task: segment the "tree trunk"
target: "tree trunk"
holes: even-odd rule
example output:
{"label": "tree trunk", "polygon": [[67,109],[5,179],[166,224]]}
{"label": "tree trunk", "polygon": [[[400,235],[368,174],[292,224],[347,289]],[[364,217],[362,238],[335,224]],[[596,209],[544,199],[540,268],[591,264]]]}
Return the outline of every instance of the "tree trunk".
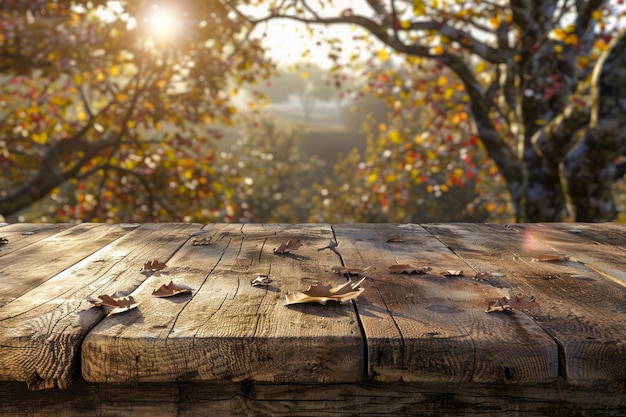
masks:
{"label": "tree trunk", "polygon": [[565,162],[564,171],[572,201],[575,207],[575,221],[595,222],[612,220],[618,213],[613,199],[612,190],[616,170],[615,159],[626,152],[626,31],[612,43],[610,48],[598,63],[595,69],[593,80],[591,119],[589,129],[583,138],[568,155]]}

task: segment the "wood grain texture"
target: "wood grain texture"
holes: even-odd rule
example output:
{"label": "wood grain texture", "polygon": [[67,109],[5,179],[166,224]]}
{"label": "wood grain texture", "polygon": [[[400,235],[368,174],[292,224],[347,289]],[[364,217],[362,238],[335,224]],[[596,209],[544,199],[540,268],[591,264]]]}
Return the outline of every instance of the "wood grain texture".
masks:
{"label": "wood grain texture", "polygon": [[0,416],[74,417],[95,416],[128,417],[191,417],[210,416],[252,417],[303,416],[312,417],[341,416],[396,416],[515,417],[623,417],[626,406],[626,394],[601,387],[592,390],[568,385],[559,380],[557,384],[525,385],[514,385],[459,383],[365,383],[304,385],[300,384],[257,384],[248,382],[209,384],[195,382],[124,384],[93,384],[79,381],[69,390],[28,392],[24,386],[13,383],[0,382]]}
{"label": "wood grain texture", "polygon": [[[93,253],[77,249],[72,259],[78,261],[70,267],[51,261],[46,275],[54,275],[0,309],[0,379],[23,381],[32,389],[39,389],[55,387],[66,388],[80,375],[80,349],[82,340],[90,329],[103,319],[105,312],[100,308],[94,308],[86,301],[87,297],[102,294],[125,296],[141,284],[145,278],[139,271],[144,262],[155,257],[165,261],[188,239],[190,232],[200,229],[201,225],[172,225],[165,230],[159,225],[146,224]],[[60,240],[60,246],[73,246]],[[84,256],[80,261],[77,256]]]}
{"label": "wood grain texture", "polygon": [[35,243],[57,233],[72,227],[70,224],[32,224],[16,223],[0,227],[0,238],[4,238],[8,239],[8,244],[0,245],[0,257],[1,257]]}
{"label": "wood grain texture", "polygon": [[[393,225],[337,225],[333,227],[344,263],[349,267],[372,267],[364,284],[366,290],[356,303],[365,334],[368,350],[369,374],[377,380],[383,381],[460,382],[469,381],[491,383],[536,383],[553,381],[557,376],[557,346],[526,314],[506,315],[488,314],[484,311],[489,302],[503,296],[503,292],[485,282],[473,280],[474,271],[462,260],[421,227],[414,225],[403,226]],[[417,267],[427,266],[433,269],[428,274],[392,274],[387,271],[388,266],[396,264],[411,264]],[[461,270],[466,276],[446,277],[442,275],[447,270]],[[400,236],[400,242],[385,242],[390,236]]]}
{"label": "wood grain texture", "polygon": [[539,241],[556,252],[567,256],[573,261],[581,263],[610,279],[626,287],[626,268],[624,268],[624,259],[626,259],[626,226],[622,225],[606,223],[602,224],[564,224],[558,223],[556,224],[531,224],[523,226],[523,232],[529,238]]}
{"label": "wood grain texture", "polygon": [[127,233],[124,229],[116,225],[84,223],[72,227],[10,253],[0,258],[0,284],[4,290],[0,293],[0,307],[14,300],[33,288],[49,279],[57,273],[69,267],[114,241]]}
{"label": "wood grain texture", "polygon": [[[303,290],[313,282],[340,284],[346,281],[329,270],[340,262],[338,256],[331,251],[318,249],[327,245],[334,235],[328,225],[210,225],[205,228],[213,243],[206,246],[194,246],[189,242],[168,262],[168,278],[194,288],[193,294],[167,299],[150,298],[151,292],[165,281],[156,273],[131,294],[143,302],[137,310],[105,319],[88,334],[83,343],[82,358],[83,375],[88,381],[105,382],[185,381],[235,381],[246,380],[279,383],[296,382],[319,383],[358,381],[363,377],[363,343],[354,309],[351,303],[342,304],[285,306],[285,293]],[[272,251],[287,239],[302,239],[303,247],[290,254],[278,255]],[[258,274],[268,274],[273,281],[270,287],[254,287],[249,283]]]}
{"label": "wood grain texture", "polygon": [[507,275],[499,280],[501,287],[509,289],[510,294],[522,294],[535,296],[541,307],[532,313],[538,324],[555,339],[559,347],[560,371],[570,383],[584,385],[626,383],[626,292],[622,286],[580,263],[571,260],[564,262],[535,262],[536,257],[541,254],[555,254],[555,250],[533,236],[535,226],[518,225],[508,226],[494,225],[443,224],[424,226],[475,269],[487,272],[500,272]]}

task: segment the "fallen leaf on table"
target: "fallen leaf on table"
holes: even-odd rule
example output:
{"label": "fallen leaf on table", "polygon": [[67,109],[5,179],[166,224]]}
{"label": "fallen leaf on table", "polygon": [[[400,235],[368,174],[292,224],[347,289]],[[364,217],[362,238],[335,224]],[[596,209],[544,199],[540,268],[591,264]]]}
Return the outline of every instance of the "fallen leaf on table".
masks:
{"label": "fallen leaf on table", "polygon": [[9,243],[8,239],[4,237],[0,237],[0,245],[8,244]]}
{"label": "fallen leaf on table", "polygon": [[539,255],[536,259],[537,261],[542,262],[560,262],[567,261],[570,259],[566,256],[562,255],[549,255],[545,254],[543,255]]}
{"label": "fallen leaf on table", "polygon": [[500,273],[495,273],[479,272],[473,277],[472,278],[476,280],[480,280],[492,278],[500,278],[505,276],[504,274]]}
{"label": "fallen leaf on table", "polygon": [[101,306],[105,307],[109,311],[108,316],[116,314],[130,310],[135,308],[140,304],[131,296],[119,298],[114,298],[108,295],[104,294],[97,297],[98,298],[88,297],[87,300],[96,306]]}
{"label": "fallen leaf on table", "polygon": [[251,285],[256,287],[259,286],[268,286],[271,284],[272,280],[267,275],[263,275],[259,274],[258,276],[251,281]]}
{"label": "fallen leaf on table", "polygon": [[387,239],[386,242],[390,243],[405,242],[398,234]]}
{"label": "fallen leaf on table", "polygon": [[283,254],[288,253],[291,251],[299,249],[302,245],[301,241],[299,240],[288,240],[284,242],[277,248],[274,248],[273,252],[279,254]]}
{"label": "fallen leaf on table", "polygon": [[167,265],[164,263],[157,260],[153,260],[155,261],[149,261],[145,263],[142,269],[142,272],[152,273],[153,272],[163,270]]}
{"label": "fallen leaf on table", "polygon": [[442,273],[443,276],[464,276],[463,271],[461,270],[447,270]]}
{"label": "fallen leaf on table", "polygon": [[161,285],[158,289],[153,290],[152,295],[156,297],[167,297],[185,293],[192,293],[192,288],[182,284],[177,284],[170,280],[169,284],[165,284]]}
{"label": "fallen leaf on table", "polygon": [[529,309],[534,308],[539,306],[534,297],[531,297],[515,295],[510,299],[507,297],[503,297],[499,299],[494,303],[489,306],[486,312],[490,313],[491,312],[510,311],[514,309]]}
{"label": "fallen leaf on table", "polygon": [[393,265],[388,268],[388,272],[395,273],[402,274],[400,273],[413,274],[424,274],[433,269],[430,267],[416,267],[412,265],[408,264],[396,264],[398,265]]}
{"label": "fallen leaf on table", "polygon": [[208,245],[212,244],[212,241],[211,237],[203,237],[205,238],[195,239],[192,242],[193,247],[194,246],[201,246]]}
{"label": "fallen leaf on table", "polygon": [[331,268],[332,271],[338,274],[342,274],[347,276],[354,275],[362,275],[372,267],[360,268],[351,268],[340,266],[335,266]]}
{"label": "fallen leaf on table", "polygon": [[286,294],[286,305],[316,302],[325,305],[328,300],[336,301],[341,303],[356,298],[365,290],[359,286],[365,279],[364,277],[360,280],[355,282],[351,280],[344,284],[334,287],[329,286],[331,285],[313,284],[305,291],[294,294]]}

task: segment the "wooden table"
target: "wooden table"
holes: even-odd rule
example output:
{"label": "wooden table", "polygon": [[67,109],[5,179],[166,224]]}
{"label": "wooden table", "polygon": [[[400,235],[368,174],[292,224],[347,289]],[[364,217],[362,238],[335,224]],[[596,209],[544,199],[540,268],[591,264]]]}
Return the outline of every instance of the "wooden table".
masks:
{"label": "wooden table", "polygon": [[[328,412],[352,415],[407,414],[445,411],[449,415],[497,415],[562,410],[562,415],[626,415],[626,225],[608,224],[359,224],[353,225],[287,224],[13,224],[0,227],[0,268],[0,382],[0,414],[14,415],[26,397],[32,414],[84,415],[86,408],[97,415],[180,415],[180,404],[235,415],[324,415]],[[286,295],[301,292],[316,283],[338,286],[348,281],[332,267],[369,268],[357,301],[285,305]],[[139,307],[108,316],[105,308],[93,306],[87,299],[103,294],[136,299]],[[538,308],[488,313],[486,308],[498,299],[518,295],[536,298]],[[171,281],[191,287],[192,292],[165,298],[152,297],[152,291]],[[279,255],[272,250],[288,240],[300,240],[303,246],[288,253]],[[427,273],[390,273],[389,266],[408,263]],[[146,261],[166,262],[167,268],[149,274],[141,271]],[[272,279],[269,286],[252,286],[251,281],[260,274]],[[71,405],[65,414],[58,414],[58,401]],[[559,261],[541,261],[543,255],[559,255]],[[193,245],[204,237],[209,244]]]}

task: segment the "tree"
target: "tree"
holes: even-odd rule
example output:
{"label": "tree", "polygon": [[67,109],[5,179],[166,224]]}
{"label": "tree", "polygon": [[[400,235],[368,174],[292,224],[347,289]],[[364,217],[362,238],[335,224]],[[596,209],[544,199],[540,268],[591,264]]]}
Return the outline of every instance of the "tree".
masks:
{"label": "tree", "polygon": [[37,214],[56,220],[134,221],[211,219],[227,221],[233,211],[231,197],[236,180],[214,165],[214,140],[220,133],[212,126],[231,123],[236,112],[231,100],[240,84],[268,76],[272,70],[257,39],[250,35],[251,26],[228,13],[219,1],[190,0],[162,6],[145,6],[144,2],[95,0],[85,1],[8,0],[0,5],[0,149],[0,161],[4,174],[0,181],[0,214],[6,216],[22,212],[26,219],[35,220],[23,209],[35,207]]}
{"label": "tree", "polygon": [[[366,32],[354,34],[354,41],[366,43],[373,54],[383,60],[389,59],[391,50],[417,68],[431,61],[431,69],[450,68],[462,85],[469,104],[477,136],[505,179],[518,221],[558,221],[564,218],[569,201],[576,221],[606,221],[615,217],[616,210],[611,191],[612,182],[624,175],[623,165],[615,162],[626,150],[625,84],[626,72],[624,62],[626,39],[619,31],[623,15],[621,1],[586,0],[486,1],[439,0],[431,2],[420,0],[364,0],[340,11],[325,1],[292,0],[279,3],[259,2],[268,6],[267,16],[247,15],[233,6],[238,14],[254,25],[277,19],[293,19],[309,25],[352,25]],[[414,94],[413,86],[401,86],[399,94]],[[332,39],[333,47],[343,42]],[[418,94],[415,102],[424,101]]]}
{"label": "tree", "polygon": [[[472,129],[468,104],[463,102],[462,83],[453,81],[451,70],[445,69],[427,75],[409,67],[371,71],[371,75],[365,84],[366,97],[373,96],[386,105],[386,114],[370,114],[361,125],[367,134],[367,147],[363,153],[354,150],[336,163],[331,176],[327,175],[321,183],[314,186],[318,194],[313,197],[314,207],[310,220],[329,222],[410,222],[414,223],[456,221],[510,221],[506,215],[508,203],[503,195],[504,185],[499,171],[489,159]],[[394,96],[392,90],[401,84],[411,84],[432,102],[431,106],[414,107],[412,96]]]}

